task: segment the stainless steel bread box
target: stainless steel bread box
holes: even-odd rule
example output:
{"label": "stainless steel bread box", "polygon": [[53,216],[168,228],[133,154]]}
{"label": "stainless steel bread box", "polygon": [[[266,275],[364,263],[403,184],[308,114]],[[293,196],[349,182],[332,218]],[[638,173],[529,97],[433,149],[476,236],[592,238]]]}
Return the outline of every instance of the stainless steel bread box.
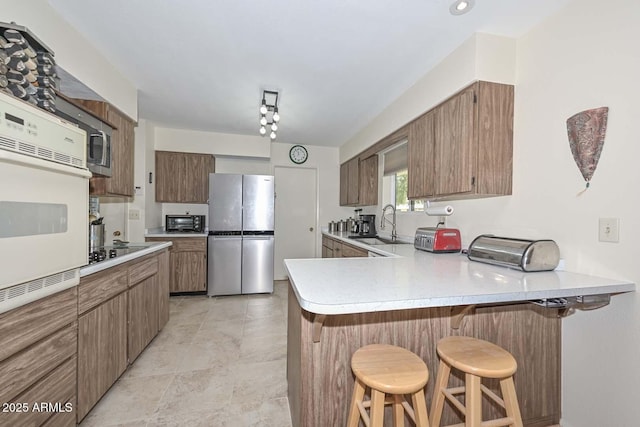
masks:
{"label": "stainless steel bread box", "polygon": [[480,235],[473,240],[468,250],[468,258],[471,260],[513,268],[528,272],[539,271],[547,271],[555,269],[558,265],[559,261],[559,249],[556,243],[552,240],[530,240],[500,237],[489,235]]}

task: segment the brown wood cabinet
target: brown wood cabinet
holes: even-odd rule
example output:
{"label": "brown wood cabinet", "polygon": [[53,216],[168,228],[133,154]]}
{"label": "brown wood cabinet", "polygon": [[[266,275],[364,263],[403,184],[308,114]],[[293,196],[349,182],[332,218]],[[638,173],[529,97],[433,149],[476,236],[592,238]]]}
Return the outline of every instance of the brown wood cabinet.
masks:
{"label": "brown wood cabinet", "polygon": [[121,196],[132,197],[134,193],[134,129],[137,123],[110,104],[105,102],[89,100],[73,100],[114,127],[111,140],[112,177],[92,177],[90,181],[90,194],[104,196]]}
{"label": "brown wood cabinet", "polygon": [[[42,402],[61,403],[63,411],[69,404],[72,409],[76,407],[76,396],[77,314],[77,288],[72,288],[0,314],[0,402],[21,405],[25,402],[29,407],[19,406],[23,411],[7,412],[0,414],[0,422],[4,425],[43,425],[55,416],[53,412],[35,410],[33,405]],[[75,412],[56,415],[57,425],[75,425]]]}
{"label": "brown wood cabinet", "polygon": [[368,257],[368,251],[359,247],[345,243],[339,240],[323,235],[322,246],[323,244],[322,257],[325,258],[354,257]]}
{"label": "brown wood cabinet", "polygon": [[80,422],[113,384],[139,355],[168,320],[169,295],[168,288],[168,251],[166,249],[82,278],[78,290],[78,305],[80,313],[78,321],[78,373],[77,386],[78,390],[77,421]]}
{"label": "brown wood cabinet", "polygon": [[129,268],[128,313],[128,358],[130,365],[134,361],[155,336],[158,332],[159,308],[157,275],[158,271],[158,257],[151,257],[138,262]]}
{"label": "brown wood cabinet", "polygon": [[127,368],[127,292],[122,292],[114,297],[102,302],[98,306],[79,317],[78,324],[78,387],[79,393],[77,411],[77,420],[81,421]]}
{"label": "brown wood cabinet", "polygon": [[342,164],[340,170],[340,206],[369,206],[377,204],[378,194],[378,156],[374,155],[364,159],[357,157]]}
{"label": "brown wood cabinet", "polygon": [[434,125],[435,111],[431,110],[409,124],[407,147],[408,154],[407,156],[408,168],[408,199],[417,199],[433,197],[435,193],[435,173],[434,169],[435,161],[434,153],[435,149],[435,142]]}
{"label": "brown wood cabinet", "polygon": [[156,277],[152,276],[130,287],[128,294],[129,301],[128,306],[128,316],[129,320],[128,331],[128,353],[129,363],[132,363],[142,352],[155,336],[158,332],[158,314]]}
{"label": "brown wood cabinet", "polygon": [[322,258],[333,258],[334,254],[333,249],[335,240],[323,235],[322,238]]}
{"label": "brown wood cabinet", "polygon": [[156,151],[156,202],[183,203],[207,203],[208,197],[208,184],[209,174],[215,172],[215,158],[209,154],[186,153],[180,152]]}
{"label": "brown wood cabinet", "polygon": [[207,237],[179,237],[175,238],[153,237],[147,237],[145,241],[171,241],[172,245],[170,249],[170,277],[169,284],[171,293],[205,292],[207,285]]}
{"label": "brown wood cabinet", "polygon": [[[289,288],[287,370],[288,392],[293,427],[317,427],[345,425],[353,386],[353,378],[350,367],[351,356],[358,348],[373,343],[390,344],[405,348],[417,354],[428,366],[430,377],[426,387],[426,398],[429,403],[433,394],[438,364],[436,344],[443,337],[453,335],[473,336],[498,344],[513,354],[519,368],[514,378],[525,427],[544,427],[558,423],[560,415],[560,320],[555,309],[545,309],[529,304],[516,304],[480,308],[464,317],[460,329],[453,329],[454,314],[451,307],[438,307],[337,315],[326,315],[317,343],[313,339],[317,330],[314,314],[301,309],[293,290]],[[442,423],[448,425],[461,422],[452,407],[445,405]],[[486,403],[482,410],[488,419],[494,409]],[[495,391],[496,384],[488,382],[489,387]],[[389,418],[384,423],[393,424]]]}
{"label": "brown wood cabinet", "polygon": [[170,293],[170,272],[171,268],[169,251],[165,249],[158,257],[158,281],[157,285],[158,293],[157,297],[158,299],[158,330],[161,330],[168,322],[170,315],[170,309],[168,296]]}
{"label": "brown wood cabinet", "polygon": [[409,198],[415,199],[428,198],[441,200],[506,195],[512,193],[513,98],[513,86],[479,81],[466,88],[410,124],[408,143]]}

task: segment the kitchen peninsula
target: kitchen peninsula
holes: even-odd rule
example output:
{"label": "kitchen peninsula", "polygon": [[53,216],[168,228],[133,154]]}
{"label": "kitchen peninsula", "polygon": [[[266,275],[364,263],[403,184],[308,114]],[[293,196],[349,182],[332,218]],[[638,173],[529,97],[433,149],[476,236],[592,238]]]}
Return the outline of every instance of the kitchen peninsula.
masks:
{"label": "kitchen peninsula", "polygon": [[[561,311],[528,303],[532,301],[595,295],[609,295],[636,290],[633,283],[561,271],[529,273],[473,262],[459,254],[434,254],[413,250],[412,245],[379,245],[369,247],[349,239],[343,240],[389,257],[285,260],[291,285],[289,291],[287,376],[293,426],[345,425],[353,383],[349,358],[359,347],[372,343],[388,343],[409,349],[425,360],[432,376],[427,385],[427,400],[431,399],[438,361],[435,346],[440,338],[451,335],[466,335],[484,339],[502,346],[513,354],[519,364],[515,382],[525,426],[545,427],[560,422]],[[458,419],[451,409],[446,410],[442,422],[454,422]],[[488,413],[495,410],[485,402],[483,412]]]}

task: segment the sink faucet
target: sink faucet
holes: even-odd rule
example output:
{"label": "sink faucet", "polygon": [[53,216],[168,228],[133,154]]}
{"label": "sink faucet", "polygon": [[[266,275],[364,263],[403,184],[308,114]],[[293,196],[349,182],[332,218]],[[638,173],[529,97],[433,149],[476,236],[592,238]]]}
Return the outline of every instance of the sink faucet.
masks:
{"label": "sink faucet", "polygon": [[[383,229],[385,228],[385,221],[390,223],[392,225],[392,229],[391,236],[392,241],[395,241],[397,237],[396,228],[396,209],[394,205],[390,204],[387,205],[383,207],[381,219],[380,228]],[[392,221],[391,221],[385,217],[388,208],[391,208],[392,210],[393,217]]]}

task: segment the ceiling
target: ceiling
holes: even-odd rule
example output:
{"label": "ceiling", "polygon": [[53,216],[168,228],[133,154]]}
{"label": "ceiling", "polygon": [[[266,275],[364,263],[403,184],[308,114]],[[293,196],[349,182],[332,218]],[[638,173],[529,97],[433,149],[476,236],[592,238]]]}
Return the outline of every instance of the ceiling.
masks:
{"label": "ceiling", "polygon": [[477,0],[474,8],[463,16],[454,16],[449,13],[450,0],[282,0],[260,1],[234,0],[49,0],[50,4],[139,89],[139,117],[168,127],[237,134],[258,135],[259,107],[263,89],[280,91],[280,126],[276,142],[340,146],[365,126],[386,107],[476,31],[518,38],[547,16],[566,4],[570,0]]}

